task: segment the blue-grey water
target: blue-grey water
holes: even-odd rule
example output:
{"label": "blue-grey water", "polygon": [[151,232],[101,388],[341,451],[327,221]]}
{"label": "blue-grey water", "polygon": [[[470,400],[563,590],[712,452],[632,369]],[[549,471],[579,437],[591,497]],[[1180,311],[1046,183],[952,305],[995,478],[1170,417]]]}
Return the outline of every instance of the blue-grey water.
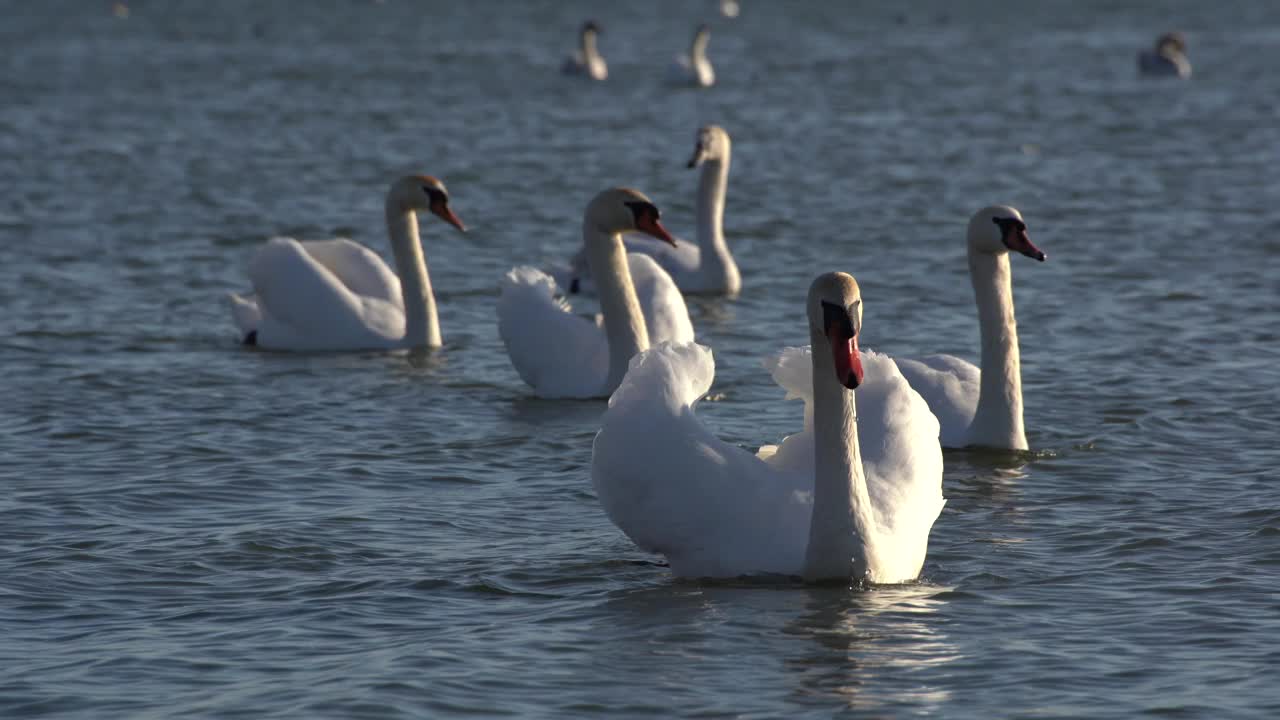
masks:
{"label": "blue-grey water", "polygon": [[[1274,717],[1280,714],[1280,201],[1280,5],[1264,2],[919,2],[896,5],[744,1],[740,18],[724,21],[707,2],[140,1],[114,11],[110,2],[4,0],[0,16],[0,717],[607,717]],[[683,169],[699,123],[722,123],[735,139],[726,228],[746,286],[739,300],[691,299],[699,339],[715,350],[719,376],[699,414],[728,440],[753,448],[799,429],[801,409],[770,382],[758,359],[806,339],[802,299],[814,274],[839,268],[859,277],[865,300],[864,345],[904,356],[944,350],[977,359],[977,328],[962,244],[968,214],[992,202],[1019,206],[1049,262],[1013,258],[1031,455],[947,454],[943,510],[919,584],[871,589],[682,582],[608,523],[589,485],[590,446],[604,403],[535,400],[509,365],[496,331],[495,288],[511,265],[565,258],[577,247],[582,205],[605,185],[633,184],[656,199],[673,231],[692,238],[695,173]],[[247,259],[268,236],[352,237],[388,256],[380,204],[389,181],[409,170],[442,176],[470,235],[423,222],[446,348],[430,354],[273,355],[239,347],[224,295],[247,287]],[[714,18],[710,50],[720,84],[702,93],[664,86],[665,68],[700,19]],[[1186,32],[1195,73],[1189,82],[1141,81],[1133,56],[1167,28]],[[583,18],[599,20],[612,77],[596,86],[557,73]]]}

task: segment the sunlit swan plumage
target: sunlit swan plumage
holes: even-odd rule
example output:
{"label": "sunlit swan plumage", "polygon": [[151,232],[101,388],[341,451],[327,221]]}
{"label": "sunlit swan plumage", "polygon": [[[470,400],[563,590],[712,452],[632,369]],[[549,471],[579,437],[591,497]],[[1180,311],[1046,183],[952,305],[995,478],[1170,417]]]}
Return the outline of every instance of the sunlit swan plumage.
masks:
{"label": "sunlit swan plumage", "polygon": [[1177,32],[1169,32],[1161,35],[1156,39],[1153,50],[1138,52],[1138,67],[1141,74],[1151,76],[1176,77],[1183,78],[1190,77],[1192,70],[1191,65],[1186,56],[1186,44],[1183,35]]}
{"label": "sunlit swan plumage", "polygon": [[504,280],[498,305],[499,331],[512,362],[520,376],[542,397],[605,397],[614,391],[625,373],[630,358],[654,342],[690,342],[694,335],[683,298],[669,277],[650,257],[626,254],[619,234],[636,230],[671,243],[675,242],[659,221],[659,211],[648,198],[633,189],[617,188],[599,193],[586,208],[583,221],[584,244],[600,298],[601,316],[592,320],[571,313],[568,305],[558,296],[555,281],[543,271],[528,266],[514,268]]}
{"label": "sunlit swan plumage", "polygon": [[967,254],[978,311],[981,337],[981,370],[969,362],[950,355],[935,355],[916,360],[898,359],[898,366],[913,388],[922,395],[940,421],[942,446],[952,448],[976,446],[1004,449],[1024,450],[1028,447],[1024,430],[1019,347],[1013,301],[1009,252],[1014,251],[1043,262],[1047,256],[1030,241],[1022,216],[1016,209],[1006,206],[991,206],[978,211],[970,220],[967,233]]}
{"label": "sunlit swan plumage", "polygon": [[602,81],[607,79],[608,73],[607,63],[597,49],[597,39],[602,30],[594,21],[586,21],[581,28],[579,49],[567,57],[562,67],[562,73],[569,75],[582,76],[593,80]]}
{"label": "sunlit swan plumage", "polygon": [[328,351],[436,347],[442,345],[436,305],[419,236],[416,210],[429,211],[460,230],[466,229],[450,208],[444,183],[430,176],[406,176],[393,183],[386,198],[386,222],[398,274],[390,269],[375,252],[347,239],[300,242],[291,238],[273,238],[256,252],[248,267],[253,293],[246,295],[230,295],[232,313],[246,343],[273,350]]}
{"label": "sunlit swan plumage", "polygon": [[709,87],[715,84],[715,75],[713,67],[706,54],[706,49],[709,42],[710,30],[708,25],[704,24],[697,27],[693,36],[688,53],[679,54],[670,68],[669,75],[670,81],[676,84],[700,87]]}
{"label": "sunlit swan plumage", "polygon": [[[624,235],[624,242],[628,251],[652,256],[670,275],[682,292],[689,294],[718,294],[737,295],[741,288],[741,278],[737,264],[729,249],[723,233],[723,220],[731,153],[731,142],[728,133],[719,125],[707,125],[698,130],[693,154],[688,163],[689,168],[701,167],[696,204],[697,226],[697,244],[678,239],[675,247],[646,236],[632,233]],[[570,262],[568,268],[557,274],[557,279],[572,292],[592,291],[584,248]]]}
{"label": "sunlit swan plumage", "polygon": [[807,304],[811,348],[790,348],[768,364],[776,381],[788,391],[787,397],[805,400],[804,431],[754,455],[715,437],[694,414],[694,405],[710,389],[715,369],[710,350],[697,344],[663,345],[638,355],[610,403],[593,446],[592,479],[608,517],[640,547],[666,556],[674,575],[688,577],[733,577],[745,575],[800,575],[809,580],[851,579],[882,583],[907,582],[919,576],[927,550],[929,532],[945,503],[941,493],[942,461],[937,422],[888,357],[856,348],[863,310],[856,280],[843,273],[829,273],[814,280]]}

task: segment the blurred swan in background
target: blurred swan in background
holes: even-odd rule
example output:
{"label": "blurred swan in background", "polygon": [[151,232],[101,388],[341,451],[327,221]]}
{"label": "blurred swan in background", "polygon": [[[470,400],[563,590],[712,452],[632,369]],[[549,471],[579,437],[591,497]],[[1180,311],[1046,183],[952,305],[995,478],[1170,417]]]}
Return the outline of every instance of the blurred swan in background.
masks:
{"label": "blurred swan in background", "polygon": [[597,50],[597,37],[602,31],[599,25],[589,20],[583,24],[580,33],[580,47],[566,59],[562,67],[562,74],[581,76],[600,81],[607,79],[608,75],[607,63]]}
{"label": "blurred swan in background", "polygon": [[711,63],[705,53],[709,41],[710,31],[709,25],[703,24],[697,27],[693,36],[688,53],[678,55],[670,68],[669,79],[674,84],[702,87],[709,87],[715,84],[715,74]]}
{"label": "blurred swan in background", "polygon": [[1140,73],[1144,75],[1170,77],[1189,78],[1192,71],[1190,63],[1185,54],[1186,50],[1185,38],[1178,32],[1168,32],[1161,35],[1156,39],[1153,50],[1141,51],[1138,56],[1138,65]]}
{"label": "blurred swan in background", "polygon": [[248,271],[254,292],[246,295],[230,295],[232,313],[244,343],[274,350],[327,351],[436,347],[442,345],[437,310],[420,240],[416,211],[428,211],[462,231],[466,228],[449,207],[449,198],[443,182],[430,176],[418,175],[402,177],[390,187],[385,203],[386,221],[397,272],[393,272],[375,252],[348,239],[300,242],[291,238],[271,238],[253,257]]}

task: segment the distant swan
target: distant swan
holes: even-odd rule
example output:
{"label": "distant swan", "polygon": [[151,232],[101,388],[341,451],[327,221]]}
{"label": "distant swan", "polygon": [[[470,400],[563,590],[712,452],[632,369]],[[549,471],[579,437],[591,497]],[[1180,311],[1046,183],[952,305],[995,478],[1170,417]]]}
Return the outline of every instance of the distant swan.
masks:
{"label": "distant swan", "polygon": [[607,62],[599,53],[597,47],[597,37],[603,30],[593,21],[588,21],[583,24],[580,33],[580,47],[564,61],[562,68],[563,74],[581,76],[600,81],[606,80],[608,76]]}
{"label": "distant swan", "polygon": [[978,309],[981,340],[981,369],[966,361],[944,353],[916,360],[898,359],[898,366],[913,388],[922,395],[941,424],[941,443],[946,448],[976,446],[1024,451],[1028,447],[1024,430],[1019,347],[1014,310],[1009,252],[1013,251],[1043,262],[1047,256],[1030,241],[1023,218],[1016,209],[1006,206],[991,206],[978,211],[970,220],[967,232],[967,250],[971,279]]}
{"label": "distant swan", "polygon": [[715,75],[713,67],[706,54],[706,49],[709,41],[710,29],[708,25],[702,24],[697,27],[693,36],[688,53],[678,55],[670,69],[669,76],[670,81],[676,84],[689,85],[697,87],[709,87],[715,84]]}
{"label": "distant swan", "polygon": [[300,242],[292,238],[274,237],[256,251],[248,270],[254,293],[230,296],[233,316],[246,344],[274,350],[327,351],[436,347],[442,345],[436,306],[420,241],[416,211],[429,211],[463,232],[466,228],[450,208],[445,184],[433,177],[416,175],[400,178],[391,186],[386,199],[386,222],[398,274],[392,272],[374,251],[347,239]]}
{"label": "distant swan", "polygon": [[774,377],[791,398],[805,399],[804,431],[755,455],[716,438],[694,414],[693,405],[708,392],[715,372],[710,350],[697,344],[663,345],[638,355],[609,405],[593,447],[591,479],[608,517],[641,548],[665,555],[674,574],[681,577],[801,576],[810,581],[853,578],[878,583],[905,583],[918,577],[925,559],[930,531],[945,502],[941,494],[942,464],[937,421],[886,356],[857,350],[863,307],[857,282],[845,273],[827,273],[814,280],[806,300],[811,349],[787,349],[771,364]]}
{"label": "distant swan", "polygon": [[[731,142],[728,133],[719,125],[708,125],[699,129],[693,153],[688,163],[689,168],[701,167],[696,204],[697,228],[697,244],[677,238],[678,242],[675,247],[638,234],[624,234],[624,242],[628,251],[652,256],[670,275],[682,292],[689,294],[714,294],[737,295],[742,287],[738,266],[729,249],[723,233],[723,220],[731,155]],[[557,272],[559,281],[572,292],[591,291],[584,249],[571,260],[567,270]]]}
{"label": "distant swan", "polygon": [[541,397],[607,398],[621,381],[631,357],[657,341],[690,342],[694,333],[683,298],[669,277],[650,257],[626,254],[619,233],[639,231],[669,243],[676,243],[659,221],[660,211],[647,197],[635,190],[616,188],[600,192],[585,208],[582,231],[588,260],[595,277],[603,316],[593,320],[573,314],[563,300],[556,295],[556,282],[543,271],[527,266],[513,269],[504,280],[498,303],[499,333],[518,374]]}
{"label": "distant swan", "polygon": [[1190,63],[1185,54],[1186,44],[1183,35],[1177,32],[1169,32],[1161,35],[1155,40],[1154,50],[1138,52],[1138,66],[1142,75],[1186,78],[1190,76],[1192,71]]}

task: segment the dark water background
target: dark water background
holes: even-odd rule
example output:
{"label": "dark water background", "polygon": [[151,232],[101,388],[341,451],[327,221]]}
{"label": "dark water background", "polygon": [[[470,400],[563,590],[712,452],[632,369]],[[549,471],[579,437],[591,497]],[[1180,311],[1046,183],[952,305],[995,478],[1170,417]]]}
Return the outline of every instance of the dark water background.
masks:
{"label": "dark water background", "polygon": [[[715,20],[710,50],[720,84],[704,93],[666,88],[663,72],[714,2],[141,2],[122,20],[105,1],[0,1],[0,624],[0,717],[436,717],[454,715],[674,717],[1276,717],[1280,708],[1280,492],[1275,471],[1280,424],[1280,91],[1280,5],[1266,2],[918,2],[904,5],[745,1],[738,20]],[[727,439],[753,448],[799,428],[800,409],[767,379],[758,358],[805,339],[802,299],[813,274],[837,268],[857,274],[865,293],[865,345],[902,355],[944,350],[977,358],[976,320],[963,252],[963,225],[974,208],[999,201],[1020,207],[1049,262],[1013,261],[1032,458],[962,453],[947,456],[944,509],[919,585],[871,590],[680,583],[609,524],[593,496],[586,468],[603,403],[538,401],[516,378],[495,332],[496,281],[513,264],[565,258],[577,244],[582,204],[604,185],[637,185],[662,205],[673,231],[692,237],[695,176],[682,168],[702,122],[723,123],[735,140],[726,231],[744,273],[741,299],[690,301],[699,337],[717,351],[716,399],[699,410]],[[223,294],[244,288],[247,258],[269,235],[351,236],[387,255],[380,203],[389,180],[408,170],[444,177],[471,235],[423,225],[447,348],[431,355],[272,355],[238,348]],[[1140,81],[1133,54],[1171,27],[1186,31],[1196,75],[1187,83]],[[565,80],[556,70],[586,16],[602,22],[611,80],[597,86]]]}

